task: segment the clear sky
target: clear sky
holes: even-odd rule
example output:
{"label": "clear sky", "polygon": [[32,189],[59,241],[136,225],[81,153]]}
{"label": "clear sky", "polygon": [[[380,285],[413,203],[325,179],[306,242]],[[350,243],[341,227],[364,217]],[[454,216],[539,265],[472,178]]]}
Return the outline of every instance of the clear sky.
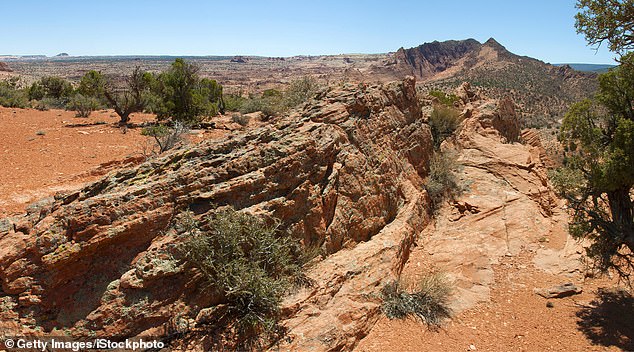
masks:
{"label": "clear sky", "polygon": [[383,53],[420,45],[424,42],[473,38],[482,42],[492,37],[516,54],[531,56],[550,63],[613,63],[613,55],[603,48],[596,53],[574,29],[575,0],[431,0],[408,1],[388,0],[378,1],[314,0],[310,1],[270,0],[169,0],[3,0],[0,5],[3,14],[0,23],[0,55],[18,55],[41,54],[52,56],[65,51],[71,55],[246,55],[281,56],[353,53]]}

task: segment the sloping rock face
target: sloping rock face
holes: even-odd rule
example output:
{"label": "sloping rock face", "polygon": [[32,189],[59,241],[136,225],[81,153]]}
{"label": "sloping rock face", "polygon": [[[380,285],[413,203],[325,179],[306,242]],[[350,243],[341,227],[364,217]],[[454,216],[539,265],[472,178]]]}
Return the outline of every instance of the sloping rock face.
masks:
{"label": "sloping rock face", "polygon": [[470,82],[482,89],[487,96],[500,99],[508,95],[520,108],[523,115],[531,118],[531,125],[536,126],[552,124],[564,115],[571,103],[590,97],[595,94],[597,87],[596,73],[580,72],[565,66],[557,67],[536,59],[511,53],[492,37],[482,44],[473,39],[426,43],[417,47],[405,49],[401,48],[389,59],[385,60],[381,65],[373,66],[371,72],[375,75],[392,77],[398,79],[407,75],[415,75],[421,84],[431,89],[453,90],[464,81]]}
{"label": "sloping rock face", "polygon": [[456,136],[444,143],[443,147],[457,150],[460,169],[457,173],[464,190],[454,201],[445,204],[439,212],[434,223],[425,230],[418,247],[414,250],[402,274],[406,277],[417,278],[421,273],[421,268],[430,266],[447,273],[451,277],[457,288],[453,304],[457,311],[473,307],[477,303],[489,300],[491,287],[495,284],[494,266],[499,264],[502,258],[524,255],[531,259],[536,267],[553,274],[578,275],[582,269],[579,260],[580,247],[567,233],[567,216],[563,203],[555,194],[549,185],[540,148],[511,141],[518,136],[519,130],[513,120],[517,120],[507,101],[481,100],[465,105],[465,118]]}
{"label": "sloping rock face", "polygon": [[401,48],[396,52],[395,57],[398,68],[405,71],[409,70],[418,77],[422,79],[430,78],[435,74],[446,70],[450,67],[456,64],[457,61],[478,50],[482,46],[479,42],[473,39],[469,39],[462,41],[452,41],[426,43],[414,48],[407,49]]}
{"label": "sloping rock face", "polygon": [[58,195],[31,206],[25,216],[0,220],[0,266],[2,313],[0,325],[5,334],[19,335],[28,332],[47,332],[68,329],[74,334],[131,336],[143,333],[160,334],[164,327],[178,319],[191,327],[199,310],[222,302],[203,293],[197,278],[179,259],[175,246],[179,236],[172,226],[184,208],[202,216],[216,205],[229,205],[249,212],[279,218],[286,229],[308,246],[320,245],[330,255],[310,268],[308,275],[316,283],[288,298],[284,305],[285,325],[289,330],[288,348],[323,350],[350,349],[370,330],[380,311],[376,293],[380,284],[396,276],[406,261],[412,241],[427,223],[428,198],[421,185],[432,150],[431,135],[416,98],[415,81],[411,78],[382,86],[350,86],[323,92],[319,98],[294,114],[265,127],[217,141],[210,141],[171,152],[136,167],[115,172],[74,193]]}
{"label": "sloping rock face", "polygon": [[7,72],[12,72],[12,69],[4,62],[0,62],[0,71]]}

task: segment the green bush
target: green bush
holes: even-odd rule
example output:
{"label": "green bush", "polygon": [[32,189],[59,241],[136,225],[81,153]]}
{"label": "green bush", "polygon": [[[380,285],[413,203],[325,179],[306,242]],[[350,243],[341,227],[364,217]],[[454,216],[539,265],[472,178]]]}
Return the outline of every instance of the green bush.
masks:
{"label": "green bush", "polygon": [[76,111],[76,117],[89,117],[92,112],[93,111],[97,110],[102,106],[97,98],[83,95],[78,93],[74,95],[66,105],[66,109]]}
{"label": "green bush", "polygon": [[430,126],[435,148],[439,148],[443,141],[454,133],[462,120],[459,112],[453,108],[440,105],[434,106],[434,108],[430,116],[429,121]]}
{"label": "green bush", "polygon": [[259,97],[255,96],[251,96],[248,98],[231,98],[232,102],[226,106],[230,105],[233,107],[239,104],[238,111],[244,114],[260,111],[267,117],[276,116],[281,114],[308,101],[311,97],[315,95],[319,88],[317,80],[311,77],[305,77],[291,81],[287,89],[283,92],[275,89],[269,89],[264,91]]}
{"label": "green bush", "polygon": [[434,211],[438,209],[444,199],[448,198],[452,198],[459,194],[462,190],[453,171],[457,168],[456,157],[453,153],[447,152],[435,152],[430,161],[428,177],[425,179],[424,184],[432,203],[432,208]]}
{"label": "green bush", "polygon": [[152,109],[161,120],[170,118],[190,124],[195,124],[203,117],[212,117],[224,110],[224,104],[222,96],[222,86],[214,80],[199,77],[199,66],[179,58],[174,61],[168,70],[157,75],[146,74],[144,78],[148,84],[153,95],[157,97],[155,105]]}
{"label": "green bush", "polygon": [[41,78],[38,82],[33,83],[33,84],[29,90],[29,98],[37,100],[47,97],[59,100],[63,100],[69,98],[73,93],[73,88],[70,82],[60,77],[51,76]]}
{"label": "green bush", "polygon": [[89,70],[81,79],[77,91],[81,95],[98,99],[100,101],[105,102],[105,96],[104,96],[106,84],[106,79],[104,75],[100,72],[93,70]]}
{"label": "green bush", "polygon": [[430,96],[437,98],[439,103],[444,105],[446,106],[453,107],[456,102],[461,101],[459,97],[453,94],[447,94],[439,90],[431,90],[429,93]]}
{"label": "green bush", "polygon": [[307,76],[302,78],[291,81],[289,87],[285,90],[284,95],[285,102],[286,106],[290,108],[295,107],[301,104],[306,102],[316,94],[319,89],[319,85],[316,79],[309,76]]}
{"label": "green bush", "polygon": [[0,106],[12,108],[26,108],[28,105],[28,97],[25,91],[18,88],[19,79],[17,77],[6,80],[0,82]]}
{"label": "green bush", "polygon": [[183,226],[191,229],[187,234],[183,246],[183,253],[188,262],[203,274],[206,290],[222,294],[229,307],[229,311],[235,319],[236,338],[240,343],[247,344],[255,342],[261,337],[267,337],[275,331],[279,314],[279,308],[283,295],[301,276],[301,267],[298,261],[298,244],[288,236],[281,234],[276,223],[268,224],[255,216],[229,209],[221,209],[206,218],[203,223],[196,223]]}
{"label": "green bush", "polygon": [[229,94],[231,95],[226,95],[223,97],[225,105],[225,109],[226,111],[237,112],[242,110],[242,106],[245,102],[248,99],[239,95]]}
{"label": "green bush", "polygon": [[265,96],[264,95],[260,97],[252,97],[244,101],[241,107],[240,112],[244,114],[260,111],[267,117],[276,116],[286,111],[286,107],[284,105],[282,96],[269,95]]}
{"label": "green bush", "polygon": [[444,319],[451,317],[452,312],[449,306],[449,301],[452,291],[451,287],[445,278],[439,274],[435,274],[423,278],[412,293],[406,292],[398,281],[394,281],[389,283],[384,286],[381,292],[383,301],[382,310],[387,317],[391,319],[403,319],[410,316],[418,317],[426,324],[436,327],[440,325]]}
{"label": "green bush", "polygon": [[69,101],[74,92],[73,88],[70,82],[60,77],[48,76],[49,77],[44,77],[27,88],[28,99],[32,101],[39,101],[40,103],[32,104],[40,110],[45,110],[51,108],[64,108]]}
{"label": "green bush", "polygon": [[176,121],[173,127],[169,127],[165,125],[156,125],[143,128],[141,134],[145,136],[153,137],[158,151],[154,150],[159,154],[171,149],[183,142],[185,133],[190,129],[186,125],[179,121]]}

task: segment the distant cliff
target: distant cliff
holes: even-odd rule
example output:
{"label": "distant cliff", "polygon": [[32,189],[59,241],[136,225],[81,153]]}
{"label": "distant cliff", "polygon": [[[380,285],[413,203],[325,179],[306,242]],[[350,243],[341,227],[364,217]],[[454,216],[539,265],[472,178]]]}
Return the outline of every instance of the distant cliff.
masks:
{"label": "distant cliff", "polygon": [[377,72],[390,73],[396,78],[413,75],[431,89],[452,90],[466,80],[474,86],[486,91],[487,95],[498,98],[509,95],[518,104],[523,116],[538,120],[538,123],[548,124],[563,116],[570,103],[591,96],[597,88],[596,73],[578,71],[566,65],[558,67],[533,58],[513,54],[492,38],[481,44],[473,39],[426,43],[410,49],[400,48],[392,58],[383,63],[383,67],[377,67]]}

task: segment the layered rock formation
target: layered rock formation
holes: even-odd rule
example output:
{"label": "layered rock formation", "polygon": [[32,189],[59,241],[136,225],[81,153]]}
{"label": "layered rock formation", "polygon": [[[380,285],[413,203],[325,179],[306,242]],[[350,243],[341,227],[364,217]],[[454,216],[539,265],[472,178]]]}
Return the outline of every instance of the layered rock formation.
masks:
{"label": "layered rock formation", "polygon": [[407,49],[401,48],[396,52],[395,57],[398,69],[413,74],[422,79],[430,79],[435,75],[448,69],[456,65],[458,61],[475,52],[480,49],[482,45],[477,41],[472,39],[461,41],[457,41],[453,40],[442,42],[435,41],[431,43],[426,43],[414,48]]}
{"label": "layered rock formation", "polygon": [[[539,138],[531,133],[520,134],[518,119],[510,101],[481,99],[467,103],[464,107],[465,118],[457,134],[443,144],[443,148],[457,150],[459,168],[458,174],[463,191],[455,200],[443,206],[432,225],[425,230],[419,245],[413,252],[403,272],[404,277],[415,278],[421,275],[421,266],[445,272],[450,276],[457,288],[454,298],[454,307],[458,311],[472,307],[477,303],[489,300],[491,287],[496,284],[494,280],[495,266],[501,262],[501,258],[523,255],[531,259],[535,267],[554,274],[577,275],[582,269],[579,259],[581,251],[579,244],[570,237],[567,231],[567,214],[563,205],[549,185]],[[516,143],[521,137],[530,138],[531,145]]]}
{"label": "layered rock formation", "polygon": [[397,276],[407,258],[412,241],[426,225],[428,200],[422,184],[433,145],[417,99],[413,77],[400,82],[379,86],[352,86],[326,91],[302,110],[259,129],[167,153],[138,166],[114,172],[80,190],[34,204],[24,216],[0,220],[0,267],[3,334],[14,335],[30,332],[50,333],[67,330],[76,335],[110,335],[164,334],[167,326],[182,323],[196,330],[194,318],[201,308],[223,303],[218,298],[204,294],[195,275],[184,265],[175,249],[179,232],[173,226],[181,211],[187,209],[201,216],[217,205],[229,205],[248,212],[281,219],[282,225],[307,246],[320,245],[330,256],[312,266],[307,274],[315,283],[286,299],[282,324],[289,329],[288,347],[321,350],[351,349],[369,330],[381,311],[375,294],[382,283]]}
{"label": "layered rock formation", "polygon": [[[565,215],[548,184],[537,141],[531,139],[532,147],[517,143],[521,136],[515,105],[509,100],[485,100],[464,84],[458,93],[465,118],[457,135],[442,145],[458,151],[464,193],[443,209],[430,227],[429,200],[423,184],[432,150],[431,134],[417,99],[414,79],[377,86],[349,85],[324,91],[305,107],[260,129],[235,133],[225,138],[175,150],[135,167],[119,170],[80,190],[32,204],[24,216],[0,220],[0,277],[2,281],[0,327],[5,335],[66,332],[73,335],[124,336],[169,334],[176,325],[186,335],[178,347],[184,350],[208,348],[214,344],[197,323],[214,318],[212,309],[203,312],[207,318],[195,320],[203,308],[222,305],[222,297],[210,296],[202,290],[200,277],[181,259],[175,245],[180,241],[178,221],[184,209],[201,216],[224,204],[265,217],[279,218],[283,227],[307,246],[320,246],[327,255],[313,262],[306,273],[312,284],[289,295],[283,303],[281,324],[288,333],[277,347],[286,350],[336,351],[353,349],[370,331],[381,314],[379,292],[385,283],[402,275],[421,275],[420,262],[430,263],[450,273],[459,291],[456,308],[466,308],[487,298],[494,266],[504,256],[532,250],[536,266],[564,272],[578,270],[569,259],[576,255],[576,247],[566,240]],[[549,241],[546,246],[536,245],[542,238]]]}
{"label": "layered rock formation", "polygon": [[467,81],[484,90],[488,96],[499,99],[509,96],[516,102],[524,116],[530,116],[532,121],[528,121],[529,126],[550,125],[563,116],[571,103],[592,96],[597,89],[596,74],[576,71],[567,66],[557,67],[533,58],[513,54],[494,39],[491,38],[482,44],[473,39],[426,43],[416,47],[407,49],[401,48],[384,65],[375,67],[374,72],[395,77],[402,77],[406,75],[415,75],[420,81],[431,89],[443,89],[448,91],[457,87],[463,82]]}

